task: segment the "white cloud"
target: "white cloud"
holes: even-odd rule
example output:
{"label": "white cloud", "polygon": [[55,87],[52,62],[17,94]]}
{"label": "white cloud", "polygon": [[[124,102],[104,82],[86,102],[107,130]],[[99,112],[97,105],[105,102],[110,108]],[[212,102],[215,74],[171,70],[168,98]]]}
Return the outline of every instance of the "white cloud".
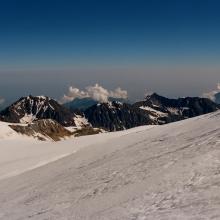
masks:
{"label": "white cloud", "polygon": [[110,97],[117,98],[127,99],[128,95],[128,92],[125,90],[123,90],[119,87],[117,88],[113,91],[110,91]]}
{"label": "white cloud", "polygon": [[76,98],[83,98],[88,97],[88,93],[87,95],[84,91],[81,91],[77,88],[70,86],[68,90],[67,96],[65,93],[61,101],[63,103],[71,101],[75,99]]}
{"label": "white cloud", "polygon": [[71,86],[68,90],[68,93],[64,95],[61,101],[63,103],[71,101],[77,98],[84,98],[89,97],[99,102],[107,102],[109,98],[109,97],[116,98],[121,98],[126,99],[128,95],[126,90],[123,90],[119,87],[112,91],[110,89],[110,91],[104,88],[98,84],[93,85],[95,86],[89,86],[84,89],[86,90],[81,90],[77,88]]}
{"label": "white cloud", "polygon": [[215,90],[208,92],[204,93],[203,96],[203,97],[211,99],[213,101],[215,101],[215,95],[218,93],[220,93],[220,83],[217,83],[217,88]]}
{"label": "white cloud", "polygon": [[102,102],[107,102],[109,97],[109,91],[101,86],[100,86],[97,84],[93,85],[95,86],[88,86],[86,89],[86,90],[88,94],[88,96],[97,101]]}
{"label": "white cloud", "polygon": [[5,99],[0,97],[0,105],[2,105],[5,101]]}

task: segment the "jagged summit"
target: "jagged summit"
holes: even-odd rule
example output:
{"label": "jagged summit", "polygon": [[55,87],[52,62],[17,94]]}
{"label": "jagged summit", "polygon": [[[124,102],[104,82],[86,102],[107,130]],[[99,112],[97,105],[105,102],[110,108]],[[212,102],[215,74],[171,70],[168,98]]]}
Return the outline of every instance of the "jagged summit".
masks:
{"label": "jagged summit", "polygon": [[154,121],[160,123],[158,124],[162,124],[180,120],[193,117],[204,114],[212,112],[217,110],[220,109],[220,106],[212,101],[206,98],[194,97],[188,97],[175,99],[171,99],[161,96],[156,93],[152,93],[152,94],[145,97],[145,100],[138,102],[133,105],[136,107],[138,107],[146,111],[146,112]]}
{"label": "jagged summit", "polygon": [[38,119],[52,119],[65,126],[75,126],[74,118],[75,114],[69,111],[68,109],[61,105],[56,101],[55,100],[45,96],[36,96],[28,95],[30,96],[20,98],[20,99],[2,111],[0,113],[0,119],[3,121],[17,123],[29,123]]}

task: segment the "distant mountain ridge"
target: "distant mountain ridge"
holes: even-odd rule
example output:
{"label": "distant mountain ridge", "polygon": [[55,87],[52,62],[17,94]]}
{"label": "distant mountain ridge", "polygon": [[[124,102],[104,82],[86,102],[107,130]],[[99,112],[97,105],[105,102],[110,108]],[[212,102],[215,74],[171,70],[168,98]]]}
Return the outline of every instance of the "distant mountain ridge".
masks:
{"label": "distant mountain ridge", "polygon": [[220,106],[209,99],[205,98],[193,97],[189,97],[174,99],[170,99],[159,95],[155,93],[153,93],[153,94],[146,97],[144,101],[141,101],[134,104],[134,106],[142,109],[146,111],[146,113],[150,115],[150,117],[158,123],[163,124],[172,122],[185,119],[216,111],[216,110],[220,109]]}
{"label": "distant mountain ridge", "polygon": [[159,95],[155,93],[151,95],[147,96],[145,100],[137,102],[132,105],[119,103],[118,102],[102,103],[95,105],[89,108],[84,112],[86,117],[90,123],[94,126],[103,128],[107,130],[112,131],[126,129],[142,125],[153,125],[164,124],[181,120],[216,111],[216,110],[220,109],[220,105],[219,105],[208,99],[204,98],[194,97],[190,97],[175,99],[170,99]]}
{"label": "distant mountain ridge", "polygon": [[92,106],[98,103],[98,101],[96,101],[90,98],[75,98],[77,99],[72,100],[74,101],[68,102],[62,105],[64,106],[70,110],[73,111],[77,110],[81,110],[83,111]]}
{"label": "distant mountain ridge", "polygon": [[[89,97],[85,98],[75,98],[73,101],[65,103],[63,105],[70,110],[74,112],[74,111],[79,110],[84,111],[88,108],[94,105],[99,103],[99,102]],[[115,101],[125,103],[129,103],[130,105],[130,101],[126,99],[119,98],[115,98],[109,97],[109,102],[113,102]]]}
{"label": "distant mountain ridge", "polygon": [[[117,101],[111,101],[104,103],[98,103],[93,100],[93,105],[79,110],[69,108],[48,97],[42,96],[31,96],[23,97],[2,111],[0,113],[0,120],[7,122],[18,123],[30,123],[42,119],[51,119],[66,127],[70,126],[79,127],[81,128],[87,126],[95,128],[100,128],[109,131],[113,131],[122,130],[144,125],[160,125],[185,119],[216,111],[216,110],[220,109],[220,105],[206,98],[192,97],[173,99],[167,98],[154,93],[149,95],[142,101],[131,104],[124,103]],[[83,100],[77,100],[78,104],[83,105],[88,102],[92,105],[91,99],[85,99]]]}

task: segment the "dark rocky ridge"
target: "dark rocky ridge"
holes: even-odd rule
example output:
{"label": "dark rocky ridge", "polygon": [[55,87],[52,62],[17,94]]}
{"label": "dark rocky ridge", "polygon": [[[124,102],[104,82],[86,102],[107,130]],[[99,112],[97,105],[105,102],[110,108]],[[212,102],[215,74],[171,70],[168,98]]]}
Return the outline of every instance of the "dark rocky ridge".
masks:
{"label": "dark rocky ridge", "polygon": [[138,126],[149,124],[153,124],[152,120],[149,117],[145,112],[144,110],[135,107],[129,104],[122,103],[116,102],[111,102],[107,103],[100,103],[89,108],[85,110],[85,116],[92,125],[94,127],[102,128],[109,131],[114,131],[127,129]]}

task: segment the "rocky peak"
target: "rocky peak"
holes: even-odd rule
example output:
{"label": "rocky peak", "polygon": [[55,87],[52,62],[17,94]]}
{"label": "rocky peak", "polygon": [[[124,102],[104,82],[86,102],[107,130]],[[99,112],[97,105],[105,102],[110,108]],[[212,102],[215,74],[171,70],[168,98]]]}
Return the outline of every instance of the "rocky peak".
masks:
{"label": "rocky peak", "polygon": [[30,96],[20,98],[20,99],[2,111],[0,113],[0,119],[3,121],[17,123],[30,123],[36,120],[41,119],[52,119],[65,126],[75,126],[74,119],[75,114],[71,112],[63,106],[61,105],[56,101],[55,100],[45,96],[34,96],[28,95]]}
{"label": "rocky peak", "polygon": [[136,107],[138,107],[146,111],[147,114],[153,119],[160,124],[181,120],[187,118],[194,117],[203,114],[209,113],[217,110],[220,109],[219,105],[218,105],[210,100],[205,98],[195,97],[189,97],[174,99],[170,99],[159,95],[155,93],[153,93],[153,94],[146,97],[145,100],[138,102],[133,105]]}

